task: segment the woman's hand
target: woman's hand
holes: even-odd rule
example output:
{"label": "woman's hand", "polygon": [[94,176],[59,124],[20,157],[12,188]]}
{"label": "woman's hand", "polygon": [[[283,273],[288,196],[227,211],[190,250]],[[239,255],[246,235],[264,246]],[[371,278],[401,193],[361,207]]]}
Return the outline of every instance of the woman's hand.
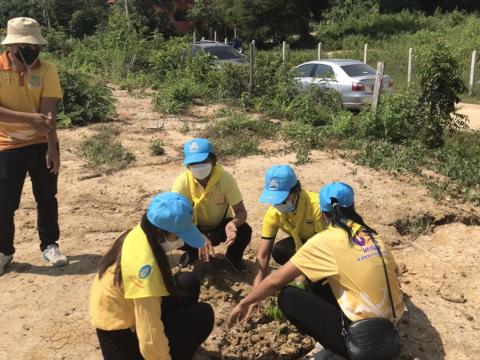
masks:
{"label": "woman's hand", "polygon": [[55,143],[55,145],[49,145],[48,148],[46,156],[46,162],[47,168],[51,171],[49,172],[53,174],[57,174],[59,173],[60,165],[60,161],[59,152],[57,148]]}
{"label": "woman's hand", "polygon": [[225,245],[227,246],[231,246],[235,241],[237,236],[237,232],[238,230],[234,222],[235,221],[231,221],[227,223],[225,227],[226,236],[226,240]]}
{"label": "woman's hand", "polygon": [[249,306],[244,305],[241,301],[231,312],[229,316],[228,324],[231,328],[236,322],[242,321],[246,321],[248,318],[250,313],[249,308]]}
{"label": "woman's hand", "polygon": [[205,237],[205,245],[201,248],[199,250],[201,260],[205,262],[209,262],[210,260],[210,258],[214,258],[215,257],[215,253],[214,248],[210,240],[209,239]]}

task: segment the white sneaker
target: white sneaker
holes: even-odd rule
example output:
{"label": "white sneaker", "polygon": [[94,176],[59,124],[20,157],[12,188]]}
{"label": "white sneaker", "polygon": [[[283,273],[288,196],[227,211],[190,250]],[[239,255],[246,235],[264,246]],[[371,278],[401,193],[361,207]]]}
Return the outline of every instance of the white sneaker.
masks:
{"label": "white sneaker", "polygon": [[68,260],[66,256],[61,253],[57,245],[51,244],[43,251],[42,256],[44,260],[48,261],[51,265],[56,266],[62,266],[68,264]]}
{"label": "white sneaker", "polygon": [[3,275],[5,267],[13,260],[13,255],[4,255],[4,254],[0,252],[0,276]]}

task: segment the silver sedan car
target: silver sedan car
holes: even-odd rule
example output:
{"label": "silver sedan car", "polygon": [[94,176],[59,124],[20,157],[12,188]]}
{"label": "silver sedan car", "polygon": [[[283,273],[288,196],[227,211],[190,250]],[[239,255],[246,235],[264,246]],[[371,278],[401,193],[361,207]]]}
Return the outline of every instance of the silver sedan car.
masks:
{"label": "silver sedan car", "polygon": [[[294,70],[295,79],[305,88],[311,85],[316,85],[332,89],[339,93],[343,107],[347,109],[359,109],[363,106],[371,103],[376,74],[376,70],[370,66],[360,61],[344,59],[331,59],[327,60],[311,61],[297,66]],[[384,75],[382,85],[382,90],[393,91],[393,82],[388,75]]]}

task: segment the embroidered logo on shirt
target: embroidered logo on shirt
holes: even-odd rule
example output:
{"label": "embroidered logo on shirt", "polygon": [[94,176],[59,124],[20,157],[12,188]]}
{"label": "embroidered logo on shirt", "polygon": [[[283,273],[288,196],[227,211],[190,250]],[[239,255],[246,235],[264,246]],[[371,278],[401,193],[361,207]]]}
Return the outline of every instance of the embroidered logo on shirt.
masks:
{"label": "embroidered logo on shirt", "polygon": [[278,180],[276,179],[271,179],[269,183],[269,190],[275,190],[280,188],[280,184]]}
{"label": "embroidered logo on shirt", "polygon": [[195,153],[199,151],[199,147],[198,143],[194,142],[190,144],[189,151],[191,153]]}
{"label": "embroidered logo on shirt", "polygon": [[31,88],[35,88],[40,87],[41,83],[41,79],[39,75],[31,75],[29,81],[29,85]]}
{"label": "embroidered logo on shirt", "polygon": [[152,270],[152,266],[150,265],[143,265],[140,270],[138,275],[140,279],[144,279],[148,277],[151,274]]}

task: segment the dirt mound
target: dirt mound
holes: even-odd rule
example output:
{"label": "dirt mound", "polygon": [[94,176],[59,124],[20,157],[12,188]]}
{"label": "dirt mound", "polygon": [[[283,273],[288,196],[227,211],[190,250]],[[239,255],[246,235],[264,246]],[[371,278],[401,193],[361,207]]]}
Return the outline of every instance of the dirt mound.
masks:
{"label": "dirt mound", "polygon": [[[206,126],[203,115],[213,119],[212,109],[203,109],[184,117],[166,117],[154,112],[149,98],[135,98],[123,92],[117,92],[120,134],[117,139],[134,154],[137,160],[129,168],[110,174],[88,168],[77,152],[77,147],[83,136],[92,133],[92,127],[60,131],[63,166],[59,184],[60,222],[62,231],[61,248],[70,256],[71,264],[64,268],[47,268],[40,258],[36,229],[36,209],[28,180],[25,187],[21,208],[17,213],[16,253],[14,262],[5,275],[0,278],[0,316],[3,325],[0,329],[0,360],[101,359],[94,331],[88,320],[88,293],[99,258],[123,230],[137,222],[150,197],[158,191],[169,190],[174,178],[182,171],[180,145]],[[358,166],[324,152],[315,151],[311,157],[313,162],[296,168],[302,187],[317,192],[324,182],[340,180],[350,183],[356,190],[358,207],[368,224],[379,230],[387,238],[402,269],[402,285],[408,298],[409,316],[405,318],[401,331],[403,342],[401,359],[446,359],[457,360],[476,359],[480,351],[480,285],[479,244],[478,209],[448,201],[438,202],[430,197],[426,188],[410,177],[390,175]],[[197,359],[299,359],[313,347],[313,340],[299,334],[289,325],[271,321],[261,313],[256,315],[252,322],[229,329],[225,327],[225,320],[235,303],[249,291],[253,276],[252,272],[240,276],[231,272],[222,258],[224,250],[219,248],[219,258],[210,264],[198,266],[194,269],[203,282],[201,298],[214,306],[216,317],[216,328],[198,355]],[[273,144],[268,144],[269,156],[253,156],[229,162],[225,168],[235,175],[243,194],[249,214],[248,221],[254,230],[252,243],[247,250],[248,266],[253,269],[254,254],[258,244],[261,221],[266,208],[258,203],[264,172],[269,165],[294,162],[294,154],[285,155]],[[153,137],[163,140],[166,155],[159,157],[150,156],[148,146]]]}

